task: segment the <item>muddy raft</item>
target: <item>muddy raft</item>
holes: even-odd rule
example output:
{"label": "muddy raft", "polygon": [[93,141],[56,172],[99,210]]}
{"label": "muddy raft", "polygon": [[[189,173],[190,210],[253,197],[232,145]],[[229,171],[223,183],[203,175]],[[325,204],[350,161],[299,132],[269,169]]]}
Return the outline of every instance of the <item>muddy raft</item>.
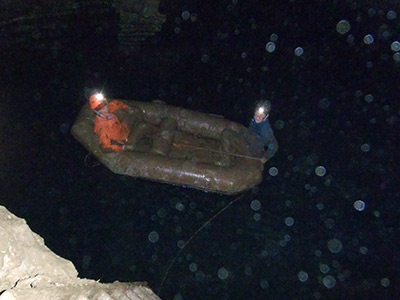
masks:
{"label": "muddy raft", "polygon": [[[143,111],[145,121],[157,126],[159,132],[138,142],[133,151],[123,151],[107,153],[101,150],[98,136],[93,131],[95,115],[90,109],[88,104],[84,105],[71,129],[73,136],[102,163],[114,173],[147,179],[154,181],[195,188],[201,190],[226,194],[236,194],[246,190],[260,183],[262,179],[263,165],[260,160],[252,159],[242,156],[232,156],[233,160],[230,166],[218,166],[214,163],[220,158],[219,148],[221,133],[224,129],[230,129],[237,132],[245,130],[244,126],[238,123],[230,121],[220,116],[188,110],[183,108],[168,105],[158,100],[151,102],[145,102],[129,100],[119,100],[132,107],[136,107]],[[176,124],[172,131],[165,127],[166,118]],[[134,127],[132,130],[141,130]]]}

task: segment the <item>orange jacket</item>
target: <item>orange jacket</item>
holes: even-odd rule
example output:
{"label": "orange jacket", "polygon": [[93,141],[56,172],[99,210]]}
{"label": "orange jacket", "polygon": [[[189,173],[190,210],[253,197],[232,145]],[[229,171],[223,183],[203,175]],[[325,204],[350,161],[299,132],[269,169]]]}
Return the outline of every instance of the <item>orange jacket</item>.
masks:
{"label": "orange jacket", "polygon": [[112,144],[112,140],[118,143],[126,142],[129,135],[130,131],[127,125],[123,122],[121,123],[118,118],[114,113],[117,109],[123,109],[125,110],[129,107],[124,103],[120,101],[114,100],[109,103],[109,110],[113,118],[111,119],[106,119],[100,116],[96,116],[94,127],[94,132],[98,135],[100,140],[100,144],[105,148],[111,149],[115,151],[122,151],[122,145],[116,145]]}

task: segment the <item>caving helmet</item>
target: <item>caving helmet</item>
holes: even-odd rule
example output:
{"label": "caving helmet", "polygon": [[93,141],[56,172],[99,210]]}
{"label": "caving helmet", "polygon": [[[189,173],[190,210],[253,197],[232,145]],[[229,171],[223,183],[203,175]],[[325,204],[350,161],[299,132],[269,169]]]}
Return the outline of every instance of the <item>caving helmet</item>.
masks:
{"label": "caving helmet", "polygon": [[100,93],[96,93],[91,96],[89,100],[90,108],[93,110],[98,111],[104,107],[106,104],[107,106],[107,99]]}
{"label": "caving helmet", "polygon": [[256,105],[255,112],[262,113],[266,115],[266,116],[270,113],[271,109],[271,104],[269,100],[260,100]]}

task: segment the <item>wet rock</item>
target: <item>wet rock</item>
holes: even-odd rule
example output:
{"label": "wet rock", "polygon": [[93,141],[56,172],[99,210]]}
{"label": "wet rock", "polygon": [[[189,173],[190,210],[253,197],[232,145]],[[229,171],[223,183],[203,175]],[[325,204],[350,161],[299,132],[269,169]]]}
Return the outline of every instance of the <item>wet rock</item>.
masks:
{"label": "wet rock", "polygon": [[136,50],[141,43],[149,37],[154,35],[161,30],[162,25],[166,21],[166,17],[158,12],[158,9],[160,2],[159,0],[121,0],[116,2],[116,7],[119,12],[120,18],[119,24],[120,28],[120,31],[118,35],[120,46],[125,52],[130,52]]}
{"label": "wet rock", "polygon": [[[65,47],[70,46],[71,42],[90,40],[91,38],[109,34],[117,34],[121,49],[130,52],[138,49],[141,43],[161,30],[162,25],[166,20],[165,16],[158,12],[160,0],[117,0],[113,1],[103,0],[96,0],[80,1],[70,0],[62,1],[49,0],[45,1],[6,1],[0,5],[0,48],[11,49],[17,45],[31,49],[50,49],[54,52],[58,51]],[[115,32],[109,28],[119,28],[119,33]],[[119,19],[114,17],[119,15]]]}
{"label": "wet rock", "polygon": [[45,246],[43,238],[31,231],[24,219],[19,218],[12,214],[4,207],[0,205],[0,300],[17,300],[40,299],[44,300],[57,299],[85,299],[141,300],[160,300],[143,282],[123,283],[117,281],[110,284],[104,284],[94,280],[77,278],[78,274],[72,262],[58,256]]}

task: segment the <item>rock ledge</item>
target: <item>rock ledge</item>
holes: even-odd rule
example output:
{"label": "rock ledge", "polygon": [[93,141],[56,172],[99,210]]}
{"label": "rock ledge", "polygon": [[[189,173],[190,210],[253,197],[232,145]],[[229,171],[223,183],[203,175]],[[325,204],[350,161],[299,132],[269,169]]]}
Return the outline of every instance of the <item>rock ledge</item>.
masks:
{"label": "rock ledge", "polygon": [[58,256],[45,246],[43,238],[31,231],[25,220],[17,217],[8,211],[4,206],[0,206],[0,300],[26,300],[30,299],[55,300],[161,300],[143,282],[126,283],[116,282],[109,284],[105,284],[92,280],[78,278],[78,273],[71,262]]}

